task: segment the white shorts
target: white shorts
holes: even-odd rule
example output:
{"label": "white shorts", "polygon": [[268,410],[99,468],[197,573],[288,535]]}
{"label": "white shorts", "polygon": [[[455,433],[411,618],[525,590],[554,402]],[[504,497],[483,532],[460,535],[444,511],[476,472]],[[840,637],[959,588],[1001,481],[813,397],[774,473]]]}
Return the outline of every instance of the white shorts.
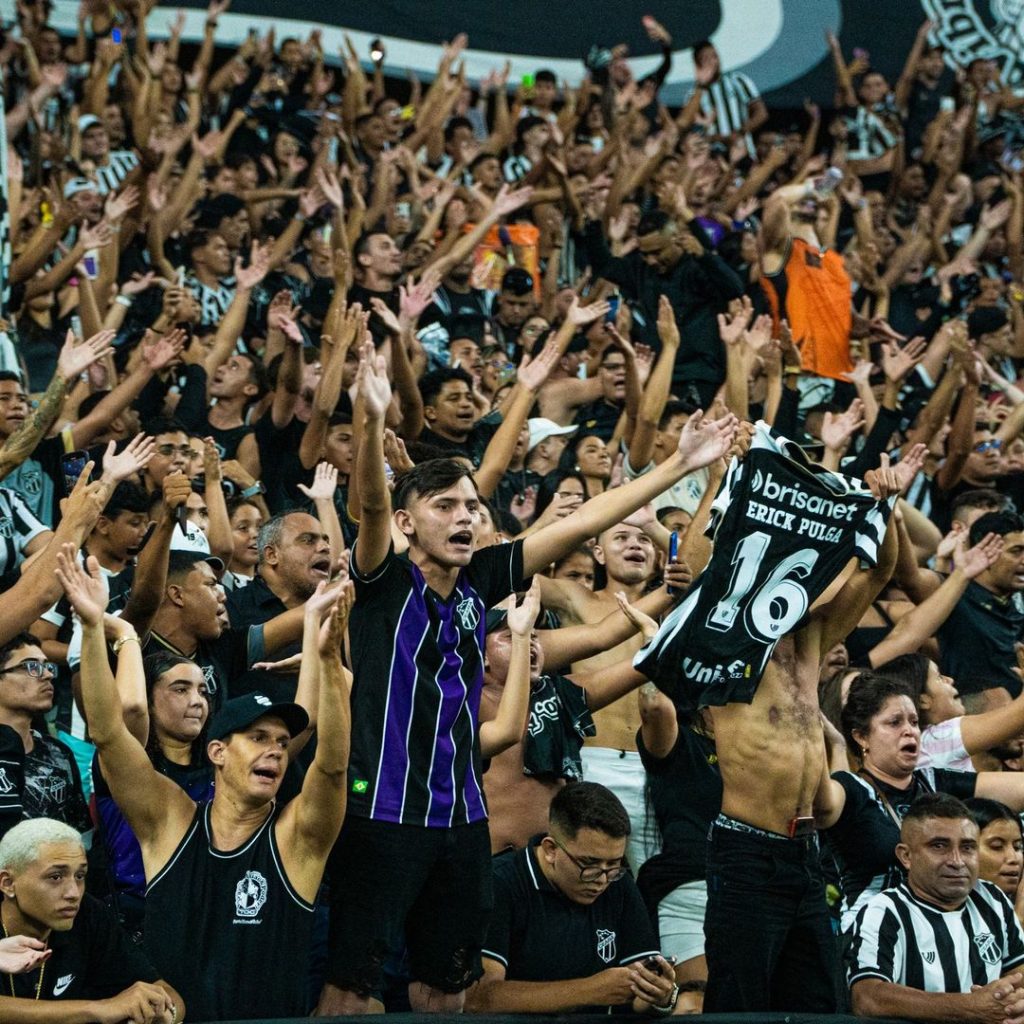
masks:
{"label": "white shorts", "polygon": [[611,790],[624,806],[631,824],[631,831],[627,845],[627,859],[635,877],[641,866],[652,856],[660,851],[660,842],[653,813],[648,813],[646,797],[646,774],[640,756],[637,752],[590,746],[584,746],[581,751],[584,781],[600,784]]}
{"label": "white shorts", "polygon": [[660,948],[664,956],[675,956],[677,965],[704,954],[705,943],[704,922],[707,903],[707,884],[704,879],[682,884],[662,899],[658,908]]}

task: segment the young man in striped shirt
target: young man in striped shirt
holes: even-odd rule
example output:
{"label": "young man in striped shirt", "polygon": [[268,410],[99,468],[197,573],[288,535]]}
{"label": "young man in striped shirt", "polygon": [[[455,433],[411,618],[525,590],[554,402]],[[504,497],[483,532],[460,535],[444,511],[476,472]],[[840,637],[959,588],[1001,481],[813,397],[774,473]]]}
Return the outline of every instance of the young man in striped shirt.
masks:
{"label": "young man in striped shirt", "polygon": [[[409,955],[410,1001],[415,1012],[458,1013],[467,987],[482,974],[480,949],[493,903],[489,839],[477,723],[482,687],[486,611],[523,586],[523,581],[653,499],[687,473],[726,453],[736,428],[733,416],[709,423],[694,413],[681,436],[677,452],[640,479],[605,492],[566,517],[523,540],[476,549],[480,500],[468,468],[454,459],[429,460],[401,476],[391,496],[387,487],[383,446],[384,415],[392,399],[384,362],[364,340],[358,382],[367,417],[358,452],[359,534],[350,565],[358,596],[350,631],[354,672],[348,814],[329,866],[332,904],[327,980],[318,1010],[322,1016],[372,1012],[382,1009],[383,965],[406,945]],[[392,527],[408,539],[408,555],[397,555],[392,544]]]}
{"label": "young man in striped shirt", "polygon": [[706,117],[710,117],[709,133],[715,138],[728,143],[735,139],[742,138],[750,155],[754,154],[752,134],[768,120],[768,111],[757,87],[747,75],[739,72],[722,73],[720,58],[713,44],[708,39],[695,44],[693,51],[695,68],[696,92],[700,94],[700,111]]}
{"label": "young man in striped shirt", "polygon": [[993,885],[978,879],[978,829],[962,802],[946,793],[929,793],[917,799],[903,819],[896,855],[907,872],[907,882],[874,896],[860,912],[855,926],[850,981],[853,1008],[856,1015],[930,1021],[1024,1021],[1024,934],[1008,899]]}

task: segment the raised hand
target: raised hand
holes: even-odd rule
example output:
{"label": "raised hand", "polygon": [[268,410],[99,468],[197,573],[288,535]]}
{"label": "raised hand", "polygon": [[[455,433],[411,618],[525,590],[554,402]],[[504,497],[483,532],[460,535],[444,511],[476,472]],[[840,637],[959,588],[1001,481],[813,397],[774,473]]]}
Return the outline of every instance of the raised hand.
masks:
{"label": "raised hand", "polygon": [[412,469],[414,464],[407,451],[404,440],[391,429],[385,429],[383,440],[385,458],[396,477]]}
{"label": "raised hand", "polygon": [[113,225],[119,224],[130,210],[137,206],[140,196],[139,189],[133,185],[129,185],[122,192],[110,195],[107,200],[104,207],[105,218]]}
{"label": "raised hand", "polygon": [[109,442],[102,459],[102,478],[106,480],[113,486],[135,475],[145,467],[154,455],[155,447],[155,439],[140,432],[120,453],[116,453],[116,441]]}
{"label": "raised hand", "polygon": [[974,579],[988,568],[999,558],[1004,546],[1004,539],[1000,535],[989,533],[968,550],[966,533],[961,533],[958,537],[952,553],[954,567],[962,572],[967,579]]}
{"label": "raised hand", "polygon": [[869,384],[871,374],[874,372],[874,364],[866,360],[860,360],[856,362],[852,371],[843,374],[846,380],[856,385],[865,386]]}
{"label": "raised hand", "polygon": [[391,386],[388,379],[386,362],[383,356],[378,355],[371,341],[364,341],[360,348],[360,360],[356,383],[359,393],[363,397],[367,415],[373,418],[382,418],[390,404],[392,395]]}
{"label": "raised hand", "polygon": [[312,501],[333,499],[337,486],[338,473],[337,468],[325,461],[321,461],[316,468],[312,484],[308,486],[299,483],[298,489]]}
{"label": "raised hand", "polygon": [[78,562],[76,546],[64,543],[58,553],[56,575],[72,607],[84,626],[98,626],[102,624],[108,601],[107,585],[97,559],[90,555],[86,561],[87,572]]}
{"label": "raised hand", "polygon": [[355,590],[353,581],[347,581],[340,588],[336,587],[336,600],[334,606],[321,630],[320,639],[320,654],[326,656],[339,656],[352,607],[355,602]]}
{"label": "raised hand", "polygon": [[401,327],[398,316],[390,309],[384,301],[376,297],[371,297],[370,302],[373,312],[383,323],[386,329],[392,334],[397,336],[401,334]]}
{"label": "raised hand", "polygon": [[294,316],[295,309],[292,294],[289,290],[285,289],[275,294],[268,308],[268,328],[272,330],[283,330],[282,320]]}
{"label": "raised hand", "polygon": [[742,300],[735,300],[730,303],[728,314],[718,314],[717,318],[720,338],[725,345],[729,346],[737,344],[742,337],[748,326],[753,315],[753,306],[750,298],[744,295]]}
{"label": "raised hand", "polygon": [[69,329],[58,357],[57,370],[66,381],[70,381],[86,370],[94,363],[112,353],[113,349],[110,343],[116,335],[112,330],[102,330],[81,344],[76,346],[74,333]]}
{"label": "raised hand", "polygon": [[149,332],[149,339],[144,341],[142,348],[142,355],[147,364],[154,373],[158,373],[177,362],[181,353],[185,347],[186,335],[185,331],[179,328],[175,329],[163,335],[155,335]]}
{"label": "raised hand", "polygon": [[260,283],[266,276],[270,269],[270,244],[260,246],[257,242],[253,242],[250,254],[250,265],[246,267],[242,266],[240,258],[236,258],[235,265],[235,276],[238,288],[242,290],[250,290]]}
{"label": "raised hand", "polygon": [[619,608],[640,633],[644,636],[645,640],[649,640],[655,636],[658,630],[658,623],[648,615],[631,605],[622,591],[617,591],[614,596]]}
{"label": "raised hand", "polygon": [[895,466],[894,470],[901,494],[905,491],[923,467],[927,456],[927,447],[923,444],[916,444],[908,452],[904,452],[900,462]]}
{"label": "raised hand", "polygon": [[928,345],[922,337],[915,337],[908,341],[904,347],[900,348],[893,344],[888,342],[883,343],[881,365],[887,379],[894,383],[901,382],[917,364],[923,356]]}
{"label": "raised hand", "polygon": [[677,450],[684,462],[687,473],[711,464],[726,454],[730,447],[738,427],[738,420],[732,413],[715,420],[706,420],[702,411],[698,410],[692,414],[681,432]]}
{"label": "raised hand", "polygon": [[137,273],[133,273],[130,280],[123,283],[120,287],[120,294],[127,296],[138,295],[156,283],[157,279],[155,271],[150,271],[143,275]]}
{"label": "raised hand", "polygon": [[516,373],[518,383],[529,390],[534,392],[540,389],[546,381],[561,357],[559,349],[552,337],[535,357],[524,355]]}
{"label": "raised hand", "polygon": [[534,191],[531,185],[512,191],[507,184],[502,186],[494,200],[490,213],[499,218],[507,216],[528,203]]}
{"label": "raised hand", "polygon": [[79,235],[79,240],[86,251],[103,248],[111,243],[113,237],[110,225],[106,220],[99,222],[95,225],[87,225],[83,227]]}
{"label": "raised hand", "polygon": [[316,183],[327,202],[334,208],[339,210],[343,208],[343,195],[340,183],[336,176],[322,168],[317,168],[316,177]]}
{"label": "raised hand", "polygon": [[402,320],[410,324],[414,324],[422,313],[432,301],[433,295],[440,283],[440,277],[435,269],[429,268],[416,283],[403,286],[399,288],[400,302],[400,312]]}
{"label": "raised hand", "polygon": [[845,451],[853,435],[863,427],[865,421],[864,416],[864,404],[859,398],[855,398],[843,413],[835,414],[827,411],[824,415],[821,431],[821,439],[827,448],[836,451]]}
{"label": "raised hand", "polygon": [[607,301],[600,301],[586,305],[580,304],[579,296],[574,295],[565,318],[577,328],[582,328],[594,322],[608,313],[610,306]]}
{"label": "raised hand", "polygon": [[524,593],[520,603],[511,605],[507,610],[506,615],[509,628],[513,635],[529,638],[540,611],[541,601],[540,586],[538,578],[534,576],[529,590]]}

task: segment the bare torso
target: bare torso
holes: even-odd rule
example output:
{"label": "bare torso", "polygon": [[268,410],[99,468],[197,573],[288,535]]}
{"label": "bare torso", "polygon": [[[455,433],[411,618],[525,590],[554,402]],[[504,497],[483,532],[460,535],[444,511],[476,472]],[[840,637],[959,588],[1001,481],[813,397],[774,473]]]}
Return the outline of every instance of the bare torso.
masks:
{"label": "bare torso", "polygon": [[[631,693],[592,713],[597,735],[584,739],[584,746],[631,751],[637,751],[636,736],[641,724],[638,699],[636,693]],[[625,641],[595,656],[573,664],[572,669],[574,673],[592,671],[631,659],[644,643],[643,636],[638,633]],[[613,592],[609,589],[594,592],[593,600],[587,602],[585,614],[582,621],[592,625],[618,609]]]}
{"label": "bare torso", "polygon": [[[547,829],[549,805],[554,794],[565,784],[561,781],[543,781],[523,774],[523,743],[519,743],[491,759],[483,781],[489,816],[489,826],[492,854],[508,849],[525,847],[531,837]],[[496,716],[502,688],[487,678],[482,692],[479,716],[481,722],[489,721]]]}
{"label": "bare torso", "polygon": [[825,757],[817,696],[817,683],[820,655],[818,625],[813,622],[802,631],[779,641],[751,704],[736,703],[711,709],[723,786],[723,813],[746,823],[778,834],[788,834],[790,819],[812,815],[812,803],[822,775]]}

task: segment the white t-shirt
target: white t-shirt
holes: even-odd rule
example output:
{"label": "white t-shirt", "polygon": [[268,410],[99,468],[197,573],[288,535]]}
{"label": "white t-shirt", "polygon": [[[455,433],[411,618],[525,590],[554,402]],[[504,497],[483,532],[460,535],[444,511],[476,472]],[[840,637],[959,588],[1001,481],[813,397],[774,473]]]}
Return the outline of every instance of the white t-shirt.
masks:
{"label": "white t-shirt", "polygon": [[941,723],[929,726],[922,731],[918,768],[926,767],[970,772],[974,771],[971,759],[963,744],[961,728],[963,716],[959,716]]}
{"label": "white t-shirt", "polygon": [[[679,507],[692,516],[696,513],[702,497],[708,485],[709,473],[706,467],[685,476],[660,495],[653,499],[652,504],[656,511],[668,507]],[[627,454],[623,467],[624,480],[633,481],[654,469],[656,463],[652,461],[640,471],[634,469]]]}

